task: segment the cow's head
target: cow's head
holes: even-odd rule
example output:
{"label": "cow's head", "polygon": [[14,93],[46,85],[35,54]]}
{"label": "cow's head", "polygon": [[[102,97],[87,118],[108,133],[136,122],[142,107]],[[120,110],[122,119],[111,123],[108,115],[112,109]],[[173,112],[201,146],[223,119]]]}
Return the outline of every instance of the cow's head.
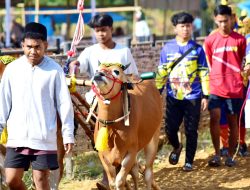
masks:
{"label": "cow's head", "polygon": [[99,69],[98,70],[95,74],[93,78],[93,82],[96,90],[96,93],[98,93],[105,99],[111,99],[111,98],[116,96],[121,91],[123,83],[125,83],[127,82],[127,78],[125,74],[124,75],[124,70],[130,65],[124,66],[120,64],[115,64],[103,63],[99,65]]}

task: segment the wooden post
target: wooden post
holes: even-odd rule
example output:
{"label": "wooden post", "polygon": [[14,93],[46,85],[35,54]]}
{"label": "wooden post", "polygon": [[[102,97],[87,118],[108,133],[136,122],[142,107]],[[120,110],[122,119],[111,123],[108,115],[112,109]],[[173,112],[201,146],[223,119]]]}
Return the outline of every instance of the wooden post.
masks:
{"label": "wooden post", "polygon": [[[136,28],[136,11],[134,11],[133,14],[133,25],[132,38],[132,42],[130,43],[135,44],[137,43],[135,32]],[[134,7],[138,7],[138,0],[134,0]]]}
{"label": "wooden post", "polygon": [[69,152],[71,153],[65,155],[65,163],[66,177],[68,179],[72,179],[73,177],[73,163],[72,156],[72,152]]}
{"label": "wooden post", "polygon": [[37,22],[38,24],[39,20],[39,2],[40,4],[39,0],[36,0],[35,3],[35,13],[36,11],[35,18],[35,22]]}
{"label": "wooden post", "polygon": [[11,19],[11,0],[5,0],[5,7],[6,11],[5,22],[5,26],[6,36],[5,45],[6,47],[10,47],[11,43],[11,35],[10,37],[11,24],[12,20]]}

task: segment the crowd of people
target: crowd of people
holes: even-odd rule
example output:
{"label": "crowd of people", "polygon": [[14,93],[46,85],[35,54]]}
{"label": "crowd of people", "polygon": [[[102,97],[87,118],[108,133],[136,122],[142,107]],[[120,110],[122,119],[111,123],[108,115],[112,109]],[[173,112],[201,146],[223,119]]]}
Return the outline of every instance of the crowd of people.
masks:
{"label": "crowd of people", "polygon": [[[215,153],[207,164],[212,167],[217,167],[221,165],[221,156],[226,155],[225,165],[231,167],[236,164],[235,155],[239,143],[244,151],[240,152],[242,156],[247,155],[247,148],[244,137],[246,131],[239,128],[239,118],[245,97],[250,100],[249,92],[244,92],[244,85],[250,72],[250,46],[247,42],[246,37],[235,31],[236,18],[229,5],[218,5],[214,11],[214,21],[217,27],[206,39],[203,47],[191,39],[194,19],[191,14],[184,12],[177,13],[172,16],[171,21],[176,34],[175,38],[167,42],[162,49],[156,79],[156,86],[162,94],[166,87],[166,112],[165,129],[169,142],[173,149],[169,157],[169,163],[174,165],[178,163],[183,146],[179,141],[177,133],[183,120],[185,129],[186,141],[186,151],[185,162],[183,166],[183,171],[192,171],[197,145],[199,120],[201,111],[209,110],[211,119],[210,126],[210,131]],[[37,189],[49,189],[48,172],[58,168],[56,152],[56,125],[57,115],[61,118],[63,136],[66,153],[72,151],[74,140],[73,130],[74,125],[73,118],[73,109],[63,70],[55,61],[45,55],[48,46],[47,37],[47,28],[42,24],[32,22],[25,26],[21,45],[24,51],[24,55],[16,60],[11,60],[1,76],[0,91],[0,132],[8,125],[7,153],[5,161],[6,181],[11,189],[26,189],[22,180],[23,172],[28,169],[31,163],[33,171],[33,178]],[[119,45],[112,39],[113,25],[113,18],[106,14],[101,14],[93,17],[88,25],[92,28],[98,43],[86,48],[75,61],[69,63],[72,69],[78,66],[81,72],[86,72],[91,79],[98,68],[98,63],[120,64],[126,66],[130,64],[125,74],[138,75],[137,67],[129,48]],[[97,184],[100,188],[109,186],[105,172],[102,182]],[[227,123],[228,131],[222,133],[221,125]],[[248,117],[245,117],[244,127],[250,125]],[[87,98],[91,101],[94,95],[89,92]],[[220,145],[220,137],[223,137],[223,150]],[[239,129],[242,137],[241,141],[238,140]],[[246,106],[246,114],[249,114],[249,107]],[[224,149],[228,150],[224,155]]]}
{"label": "crowd of people", "polygon": [[[194,19],[190,14],[184,12],[176,14],[172,17],[172,23],[175,28],[176,37],[165,44],[161,52],[160,62],[156,84],[161,93],[166,85],[167,91],[166,121],[165,124],[166,133],[173,150],[169,157],[170,164],[177,164],[182,148],[182,144],[180,144],[177,133],[184,118],[184,123],[186,139],[186,157],[183,171],[191,171],[197,144],[197,131],[198,127],[200,110],[205,110],[208,101],[208,109],[210,113],[210,131],[215,153],[213,157],[209,160],[208,165],[212,167],[217,167],[221,165],[221,156],[226,156],[225,165],[231,167],[236,165],[235,156],[239,142],[239,154],[243,156],[248,155],[245,139],[245,130],[244,126],[250,123],[239,122],[241,110],[245,96],[249,97],[249,93],[244,91],[245,80],[249,73],[249,60],[245,59],[249,53],[250,44],[247,45],[246,37],[238,33],[235,29],[237,19],[235,14],[230,6],[226,5],[218,5],[214,11],[214,21],[217,27],[205,40],[204,45],[204,49],[191,40],[191,25]],[[223,149],[220,145],[221,137],[223,137]],[[238,123],[243,123],[239,129]],[[241,137],[238,141],[239,131]],[[226,130],[221,126],[226,125]],[[202,104],[202,109],[199,108]]]}

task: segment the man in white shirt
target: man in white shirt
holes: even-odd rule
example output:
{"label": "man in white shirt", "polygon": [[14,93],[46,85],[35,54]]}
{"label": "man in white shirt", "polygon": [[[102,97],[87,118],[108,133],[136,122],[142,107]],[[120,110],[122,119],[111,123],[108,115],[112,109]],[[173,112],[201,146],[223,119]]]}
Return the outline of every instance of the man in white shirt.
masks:
{"label": "man in white shirt", "polygon": [[22,44],[24,55],[9,64],[4,71],[0,86],[0,134],[7,123],[8,139],[5,163],[6,181],[11,190],[25,190],[26,188],[22,178],[25,171],[32,165],[34,183],[37,190],[50,190],[49,179],[49,171],[54,170],[58,168],[57,155],[57,112],[60,117],[62,124],[62,133],[66,154],[73,150],[74,138],[73,109],[70,96],[66,82],[63,70],[60,65],[50,58],[44,55],[48,45],[47,40],[47,30],[45,26],[38,23],[33,22],[27,24],[25,28]]}
{"label": "man in white shirt", "polygon": [[86,48],[80,55],[77,60],[70,63],[70,67],[73,68],[75,64],[80,67],[80,73],[87,72],[90,77],[92,77],[98,68],[98,63],[105,64],[105,63],[112,64],[121,64],[125,66],[130,63],[130,65],[125,71],[126,74],[133,74],[138,75],[138,70],[129,48],[120,45],[114,42],[112,38],[113,26],[113,20],[111,16],[105,14],[103,15],[98,15],[94,16],[88,24],[94,31],[95,36],[98,42],[98,43]]}

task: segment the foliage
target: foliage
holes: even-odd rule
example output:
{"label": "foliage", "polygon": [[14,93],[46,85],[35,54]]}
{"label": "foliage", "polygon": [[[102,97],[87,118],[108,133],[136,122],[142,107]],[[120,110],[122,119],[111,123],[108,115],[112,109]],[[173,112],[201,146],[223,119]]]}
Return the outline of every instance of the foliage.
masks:
{"label": "foliage", "polygon": [[80,155],[76,156],[74,159],[74,180],[83,180],[90,177],[93,178],[95,178],[99,176],[102,172],[102,166],[98,156],[97,153],[93,152],[89,152],[91,153],[87,153]]}
{"label": "foliage", "polygon": [[[73,158],[74,166],[73,170],[74,174],[73,179],[69,179],[64,178],[62,181],[62,183],[68,183],[69,181],[70,180],[77,181],[81,181],[90,178],[92,179],[97,178],[102,174],[103,168],[100,161],[97,153],[95,152],[86,152],[88,153],[80,154]],[[32,171],[30,168],[25,174],[23,178],[23,182],[24,181],[27,188],[27,190],[34,190],[34,188],[32,180]]]}
{"label": "foliage", "polygon": [[23,177],[23,180],[27,188],[27,190],[34,190],[35,189],[33,185],[32,176],[32,170],[30,169],[26,172],[25,173]]}

